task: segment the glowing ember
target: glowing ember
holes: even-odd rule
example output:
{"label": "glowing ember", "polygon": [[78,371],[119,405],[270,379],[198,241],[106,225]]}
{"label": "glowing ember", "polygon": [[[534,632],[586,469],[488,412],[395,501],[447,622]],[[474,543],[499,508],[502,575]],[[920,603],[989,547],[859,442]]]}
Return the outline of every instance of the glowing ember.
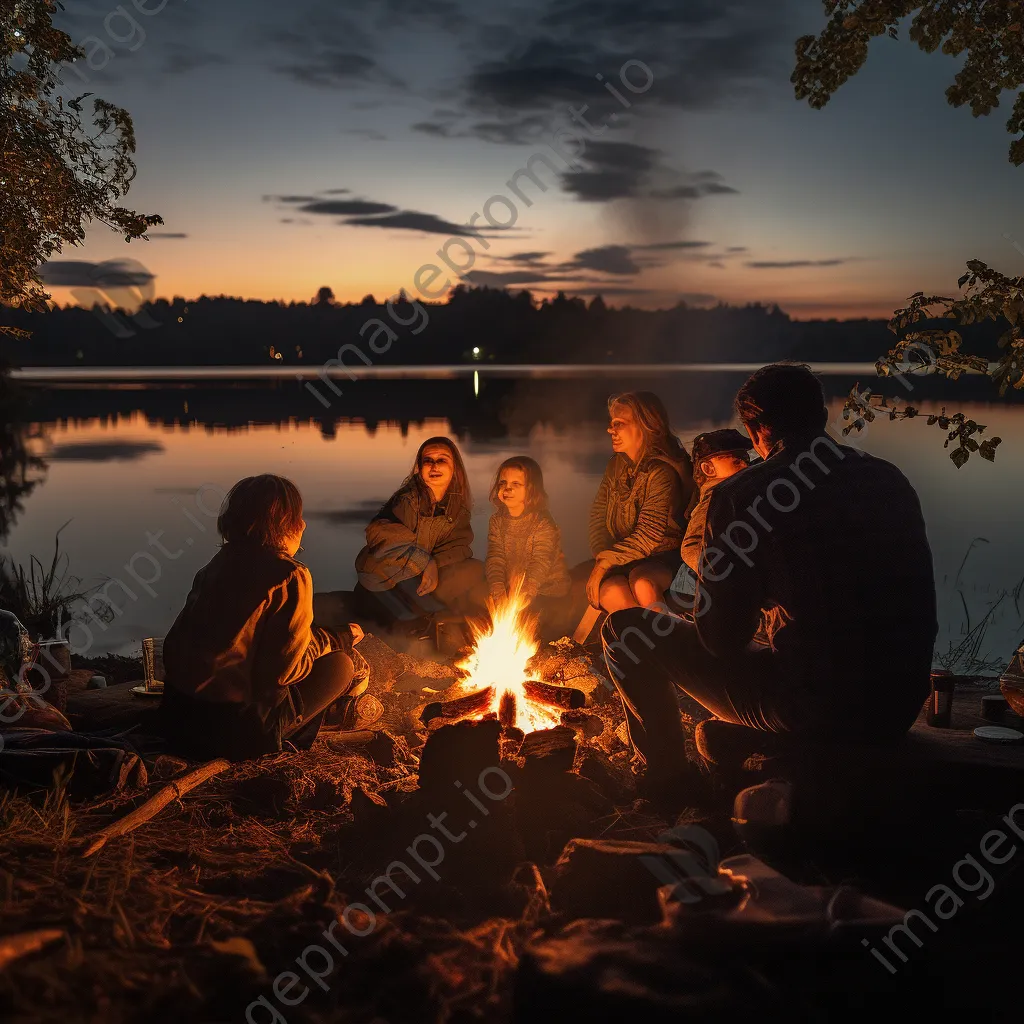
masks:
{"label": "glowing ember", "polygon": [[455,666],[464,673],[463,687],[468,692],[494,686],[494,698],[490,711],[501,715],[504,697],[506,715],[512,705],[506,694],[514,697],[515,709],[514,725],[525,732],[551,728],[560,724],[558,712],[529,699],[523,686],[531,678],[527,670],[527,663],[537,653],[539,645],[536,636],[536,618],[530,614],[517,585],[506,601],[496,605],[489,601],[490,623],[482,629],[473,626],[474,650]]}

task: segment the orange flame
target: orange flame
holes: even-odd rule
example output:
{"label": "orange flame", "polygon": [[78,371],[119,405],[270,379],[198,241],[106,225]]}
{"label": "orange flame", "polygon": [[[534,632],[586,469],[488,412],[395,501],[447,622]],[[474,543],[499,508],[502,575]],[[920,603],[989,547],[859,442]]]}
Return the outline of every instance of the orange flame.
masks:
{"label": "orange flame", "polygon": [[490,622],[484,627],[472,626],[474,644],[472,652],[455,667],[463,673],[463,685],[468,692],[494,686],[494,697],[490,710],[497,713],[504,693],[512,693],[516,702],[516,718],[514,725],[526,732],[551,728],[559,725],[559,713],[531,700],[526,695],[524,684],[532,678],[527,669],[528,662],[538,652],[539,644],[536,636],[537,618],[529,612],[528,603],[521,594],[522,581],[517,579],[506,600],[497,603],[488,600]]}

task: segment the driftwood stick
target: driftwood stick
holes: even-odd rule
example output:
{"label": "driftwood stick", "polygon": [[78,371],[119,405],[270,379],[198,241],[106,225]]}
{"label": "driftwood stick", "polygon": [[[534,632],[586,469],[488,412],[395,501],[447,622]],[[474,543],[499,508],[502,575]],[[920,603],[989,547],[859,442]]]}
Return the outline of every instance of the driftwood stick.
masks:
{"label": "driftwood stick", "polygon": [[219,759],[207,763],[162,788],[153,796],[123,818],[105,827],[98,832],[83,853],[83,858],[91,857],[103,847],[109,839],[127,834],[151,819],[165,807],[205,781],[227,769],[231,764],[225,759]]}
{"label": "driftwood stick", "polygon": [[578,709],[584,707],[586,702],[586,696],[584,692],[573,687],[559,686],[537,681],[529,681],[524,684],[524,689],[527,699],[553,707],[568,709]]}
{"label": "driftwood stick", "polygon": [[37,952],[64,937],[65,933],[62,929],[43,929],[0,937],[0,971],[9,964],[24,956]]}

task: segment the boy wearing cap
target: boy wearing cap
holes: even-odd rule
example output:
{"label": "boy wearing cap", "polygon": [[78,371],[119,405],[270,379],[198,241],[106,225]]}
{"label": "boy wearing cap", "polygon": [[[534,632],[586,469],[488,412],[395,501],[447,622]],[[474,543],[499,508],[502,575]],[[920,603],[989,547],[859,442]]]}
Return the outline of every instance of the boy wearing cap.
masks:
{"label": "boy wearing cap", "polygon": [[681,553],[684,562],[695,574],[702,548],[707,511],[714,487],[723,480],[734,475],[749,465],[748,455],[751,443],[747,436],[734,429],[721,429],[701,434],[694,440],[692,454],[695,481],[700,489],[699,498],[689,517],[689,524],[682,542]]}

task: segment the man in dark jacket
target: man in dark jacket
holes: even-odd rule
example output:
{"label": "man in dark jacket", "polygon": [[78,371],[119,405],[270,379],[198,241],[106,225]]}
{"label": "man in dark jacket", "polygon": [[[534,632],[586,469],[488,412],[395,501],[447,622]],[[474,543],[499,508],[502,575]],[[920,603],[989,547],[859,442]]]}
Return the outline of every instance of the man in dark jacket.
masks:
{"label": "man in dark jacket", "polygon": [[[895,741],[908,731],[927,695],[937,621],[932,559],[918,496],[903,474],[891,464],[836,442],[824,432],[828,414],[820,384],[806,365],[776,364],[759,369],[738,392],[735,407],[762,461],[718,484],[711,494],[699,563],[694,621],[639,608],[611,614],[602,632],[608,668],[623,700],[633,747],[646,766],[649,788],[670,787],[687,774],[684,741],[674,686],[679,687],[722,720],[760,730],[869,743]],[[770,646],[751,644],[761,619],[767,621]]]}

